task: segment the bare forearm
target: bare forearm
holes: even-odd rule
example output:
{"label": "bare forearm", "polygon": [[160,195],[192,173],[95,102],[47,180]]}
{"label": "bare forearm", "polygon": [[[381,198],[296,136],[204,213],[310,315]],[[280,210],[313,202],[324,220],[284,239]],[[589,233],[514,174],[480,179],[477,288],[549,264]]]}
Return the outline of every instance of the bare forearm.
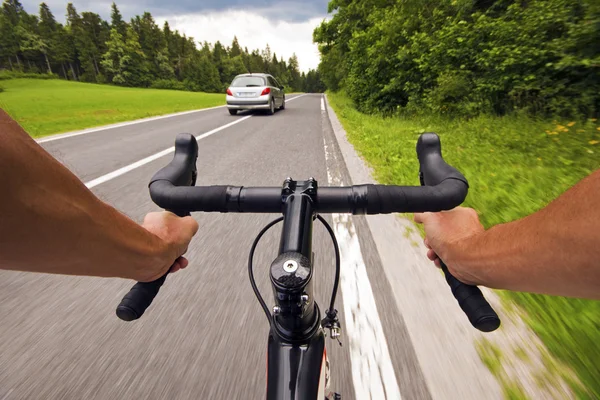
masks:
{"label": "bare forearm", "polygon": [[155,265],[164,261],[164,245],[160,239],[94,196],[77,178],[33,141],[19,126],[0,110],[0,186],[4,192],[0,200],[0,267],[8,269],[83,275],[128,277],[138,279]]}
{"label": "bare forearm", "polygon": [[580,182],[542,210],[518,221],[496,226],[466,241],[459,253],[455,253],[453,262],[460,263],[465,270],[473,271],[474,279],[490,287],[576,297],[600,299],[600,208],[597,203],[600,196],[600,169]]}

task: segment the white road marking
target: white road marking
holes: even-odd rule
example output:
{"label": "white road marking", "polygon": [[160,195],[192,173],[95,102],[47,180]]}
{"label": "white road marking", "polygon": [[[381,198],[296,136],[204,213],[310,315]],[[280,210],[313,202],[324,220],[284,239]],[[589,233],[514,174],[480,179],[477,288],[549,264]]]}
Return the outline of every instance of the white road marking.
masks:
{"label": "white road marking", "polygon": [[[172,147],[147,157],[143,159],[123,167],[85,183],[88,188],[92,188],[115,178],[133,170],[164,156],[174,152],[174,147]],[[254,115],[249,115],[244,117],[200,135],[195,139],[200,140],[220,131],[232,126],[252,117]],[[285,101],[288,103],[308,94],[302,94]],[[132,121],[132,123],[137,123],[136,121]]]}
{"label": "white road marking", "polygon": [[[114,124],[67,133],[52,135],[35,141],[38,143],[44,143],[92,133],[107,130],[128,126],[141,123],[150,122],[163,119],[201,112],[226,107],[224,104],[223,106],[219,106],[195,110],[186,111],[170,114],[146,118]],[[299,95],[285,100],[289,102],[306,95],[307,94]]]}
{"label": "white road marking", "polygon": [[[126,173],[151,162],[157,159],[174,152],[174,146],[169,148],[138,161],[118,169],[86,183],[84,184],[90,189],[96,186],[111,180]],[[249,115],[222,126],[195,137],[200,140],[220,131],[239,123],[252,117],[252,115]]]}
{"label": "white road marking", "polygon": [[[347,214],[332,214],[333,227],[340,249],[342,274],[340,283],[344,306],[345,328],[348,335],[353,382],[357,399],[364,400],[400,400],[401,396],[386,340],[365,265],[352,216]],[[335,152],[329,150],[327,143],[324,137],[324,145],[328,179],[330,186],[344,186],[340,171],[332,168],[337,157]],[[322,101],[322,114],[325,115],[323,99]]]}
{"label": "white road marking", "polygon": [[324,99],[325,98],[321,97],[321,111],[324,112],[325,110],[325,106]]}

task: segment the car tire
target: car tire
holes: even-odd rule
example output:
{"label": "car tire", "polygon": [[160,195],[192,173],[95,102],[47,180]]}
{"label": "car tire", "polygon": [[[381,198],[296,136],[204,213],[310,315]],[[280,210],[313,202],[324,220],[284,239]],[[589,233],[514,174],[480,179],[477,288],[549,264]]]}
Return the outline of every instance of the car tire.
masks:
{"label": "car tire", "polygon": [[285,108],[285,96],[284,96],[282,101],[282,105],[278,108],[281,110],[284,110]]}
{"label": "car tire", "polygon": [[228,109],[230,115],[234,116],[237,115],[238,110],[236,109]]}
{"label": "car tire", "polygon": [[273,115],[275,112],[275,105],[274,98],[271,98],[269,104],[268,116],[269,115]]}

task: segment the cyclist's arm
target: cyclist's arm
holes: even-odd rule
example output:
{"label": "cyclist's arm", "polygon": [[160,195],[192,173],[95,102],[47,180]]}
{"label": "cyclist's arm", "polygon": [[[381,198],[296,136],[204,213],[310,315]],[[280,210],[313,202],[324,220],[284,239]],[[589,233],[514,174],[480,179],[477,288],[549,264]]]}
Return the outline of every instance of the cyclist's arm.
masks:
{"label": "cyclist's arm", "polygon": [[475,212],[471,209],[459,208],[449,212],[417,214],[415,220],[424,224],[427,246],[431,248],[427,256],[439,265],[438,255],[446,262],[450,270],[460,279],[467,283],[478,284],[495,288],[575,297],[600,299],[600,204],[600,169],[577,184],[543,209],[520,220],[495,226],[485,231],[481,225]]}
{"label": "cyclist's arm", "polygon": [[45,151],[2,110],[0,111],[0,268],[25,271],[110,277],[123,277],[138,280],[152,280],[162,275],[173,264],[174,269],[186,267],[187,261],[178,257],[184,253],[197,228],[196,222],[190,217],[181,219],[169,213],[153,213],[148,215],[142,227],[96,197],[69,171]]}

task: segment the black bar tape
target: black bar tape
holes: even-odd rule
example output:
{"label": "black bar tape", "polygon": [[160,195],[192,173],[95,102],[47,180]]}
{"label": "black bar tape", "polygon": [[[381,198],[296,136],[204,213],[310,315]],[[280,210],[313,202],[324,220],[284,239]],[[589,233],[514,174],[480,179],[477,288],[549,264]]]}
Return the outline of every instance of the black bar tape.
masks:
{"label": "black bar tape", "polygon": [[454,179],[448,179],[435,186],[406,187],[396,186],[374,185],[367,185],[367,195],[368,201],[367,210],[367,214],[383,214],[397,212],[434,212],[451,209],[461,204],[464,200],[466,196],[468,188],[465,182]]}
{"label": "black bar tape", "polygon": [[116,313],[119,318],[124,321],[131,321],[139,319],[150,305],[155,297],[158,293],[166,278],[166,274],[160,278],[152,282],[139,282],[135,284],[125,296],[124,296],[116,310]]}
{"label": "black bar tape", "polygon": [[496,330],[500,325],[500,320],[497,314],[486,300],[481,291],[477,286],[468,285],[461,282],[451,274],[445,264],[441,262],[443,271],[447,282],[450,287],[453,294],[462,310],[467,316],[471,324],[477,329],[483,332],[490,332]]}
{"label": "black bar tape", "polygon": [[211,212],[227,212],[228,192],[232,188],[228,186],[206,186],[202,187],[174,186],[168,181],[164,180],[158,180],[150,184],[150,194],[153,202],[162,208],[182,212],[202,211]]}

